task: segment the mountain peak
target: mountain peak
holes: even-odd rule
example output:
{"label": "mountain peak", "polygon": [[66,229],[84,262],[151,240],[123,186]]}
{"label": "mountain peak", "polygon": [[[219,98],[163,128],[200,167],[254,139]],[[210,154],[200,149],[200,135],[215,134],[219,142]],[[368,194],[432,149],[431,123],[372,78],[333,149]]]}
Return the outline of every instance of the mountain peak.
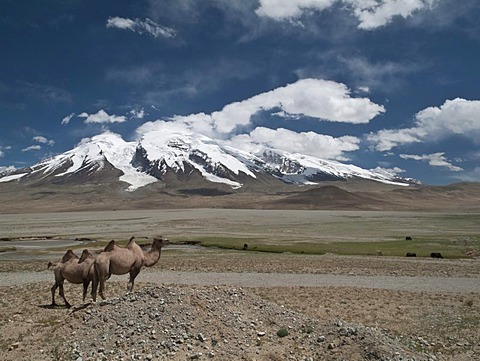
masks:
{"label": "mountain peak", "polygon": [[[83,140],[73,149],[37,164],[28,169],[19,170],[14,173],[18,175],[0,176],[0,182],[16,180],[23,181],[33,178],[73,181],[80,178],[84,181],[99,179],[117,179],[128,184],[126,190],[131,191],[155,182],[173,183],[185,183],[191,181],[224,184],[234,189],[240,188],[246,183],[253,184],[260,182],[265,183],[269,179],[273,182],[281,181],[290,184],[316,184],[323,181],[352,179],[359,178],[397,185],[407,185],[415,182],[381,170],[366,170],[356,166],[322,159],[298,153],[290,153],[266,147],[253,153],[227,146],[225,142],[195,133],[187,128],[176,128],[165,122],[165,126],[145,131],[137,142],[127,142],[118,134],[107,132]],[[103,172],[116,176],[98,175]]]}

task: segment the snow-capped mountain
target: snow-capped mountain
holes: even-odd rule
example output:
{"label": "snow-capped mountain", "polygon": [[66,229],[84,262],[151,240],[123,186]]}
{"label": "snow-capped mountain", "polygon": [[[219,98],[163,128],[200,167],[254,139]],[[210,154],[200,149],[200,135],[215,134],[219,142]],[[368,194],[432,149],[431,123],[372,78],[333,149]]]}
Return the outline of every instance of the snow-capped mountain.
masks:
{"label": "snow-capped mountain", "polygon": [[268,180],[297,184],[315,184],[321,181],[359,178],[397,185],[406,185],[419,182],[409,179],[405,179],[384,171],[366,170],[353,165],[319,159],[315,157],[268,148],[259,149],[254,153],[234,148],[221,141],[183,129],[165,129],[146,131],[138,142],[127,142],[119,135],[108,132],[84,140],[73,149],[37,164],[32,167],[0,174],[0,182],[18,181],[23,182],[82,183],[123,181],[128,185],[125,190],[132,191],[155,182],[187,182],[194,179],[209,182],[224,184],[236,189],[247,183],[253,183]]}

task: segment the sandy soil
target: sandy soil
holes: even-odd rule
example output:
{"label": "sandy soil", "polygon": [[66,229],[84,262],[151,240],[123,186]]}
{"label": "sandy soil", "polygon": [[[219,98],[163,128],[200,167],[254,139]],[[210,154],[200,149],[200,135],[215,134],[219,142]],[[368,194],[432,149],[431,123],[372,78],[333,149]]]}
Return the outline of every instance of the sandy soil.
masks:
{"label": "sandy soil", "polygon": [[[416,262],[402,259],[375,257],[368,259],[360,257],[274,255],[270,259],[270,263],[265,265],[265,254],[244,255],[239,252],[229,252],[218,254],[207,252],[196,258],[186,252],[171,251],[163,254],[160,263],[152,269],[144,270],[138,278],[145,280],[137,284],[137,290],[145,288],[153,278],[168,272],[174,274],[181,272],[186,278],[196,267],[196,272],[225,272],[238,279],[245,279],[245,272],[261,272],[268,266],[270,276],[282,274],[304,276],[306,264],[324,265],[313,269],[317,275],[351,277],[364,277],[371,280],[390,274],[391,287],[384,289],[376,287],[367,288],[352,284],[345,286],[300,286],[292,284],[261,286],[253,278],[247,292],[325,323],[331,323],[337,320],[371,327],[398,339],[405,347],[431,355],[438,360],[477,360],[480,356],[480,306],[478,290],[455,292],[435,291],[429,287],[422,290],[420,283],[415,291],[401,289],[393,284],[407,275],[414,284],[426,278],[435,279],[441,275],[445,280],[461,279],[479,282],[479,261],[427,260]],[[50,289],[52,282],[44,281],[29,282],[29,276],[33,280],[49,275],[44,271],[45,262],[22,264],[26,271],[22,276],[22,284],[0,286],[2,312],[0,321],[1,347],[0,358],[5,360],[24,359],[67,359],[61,352],[60,341],[75,340],[75,335],[58,335],[59,330],[63,330],[63,321],[71,316],[73,311],[62,308],[50,308]],[[126,280],[121,277],[110,280],[107,286],[107,296],[112,297],[124,294]],[[65,290],[68,299],[76,306],[83,305],[80,298],[81,286],[68,284]],[[3,272],[13,265],[9,262],[0,262]],[[188,285],[186,289],[196,289],[202,285]],[[6,280],[9,274],[3,274],[0,278]],[[271,359],[265,356],[256,359]]]}

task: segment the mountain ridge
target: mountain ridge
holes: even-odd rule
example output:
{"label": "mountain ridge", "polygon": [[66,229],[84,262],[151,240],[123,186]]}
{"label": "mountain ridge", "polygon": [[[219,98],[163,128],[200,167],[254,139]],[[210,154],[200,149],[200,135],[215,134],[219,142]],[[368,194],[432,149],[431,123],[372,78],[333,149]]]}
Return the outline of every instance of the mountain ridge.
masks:
{"label": "mountain ridge", "polygon": [[278,179],[285,184],[312,185],[327,181],[354,179],[364,179],[401,186],[406,186],[420,183],[416,180],[398,177],[394,174],[383,171],[367,170],[353,165],[330,161],[298,153],[290,153],[276,149],[264,147],[254,152],[249,152],[235,148],[216,140],[190,131],[155,130],[146,133],[136,142],[127,142],[119,135],[107,132],[82,140],[75,148],[29,167],[0,175],[0,182],[16,181],[22,183],[48,182],[57,183],[97,182],[118,180],[127,184],[126,191],[133,191],[157,182],[176,184],[187,183],[194,178],[197,182],[202,178],[205,183],[227,185],[233,190],[257,183],[268,183],[277,184]]}
{"label": "mountain ridge", "polygon": [[476,212],[480,210],[480,183],[462,183],[445,186],[422,185],[411,179],[404,179],[382,171],[375,172],[350,165],[299,154],[293,154],[268,148],[259,149],[255,152],[248,152],[194,133],[167,132],[147,132],[139,141],[127,142],[115,133],[105,133],[83,140],[75,148],[29,167],[0,174],[0,198],[3,204],[0,213],[45,212],[133,209],[225,208],[262,209],[300,209],[384,211],[446,211]]}

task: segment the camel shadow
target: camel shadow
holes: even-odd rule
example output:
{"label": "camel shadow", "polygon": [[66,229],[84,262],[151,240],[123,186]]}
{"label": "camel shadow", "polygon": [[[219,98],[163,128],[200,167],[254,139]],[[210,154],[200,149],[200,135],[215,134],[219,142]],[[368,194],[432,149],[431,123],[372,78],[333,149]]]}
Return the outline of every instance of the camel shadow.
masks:
{"label": "camel shadow", "polygon": [[49,304],[45,305],[38,305],[38,307],[45,309],[67,309],[69,308],[65,305],[56,305]]}
{"label": "camel shadow", "polygon": [[87,308],[92,305],[92,302],[88,302],[78,306],[73,306],[69,307],[65,305],[57,305],[59,304],[54,305],[50,304],[44,305],[39,305],[37,306],[43,309],[68,309],[72,311],[70,312],[76,312]]}
{"label": "camel shadow", "polygon": [[79,306],[76,306],[72,307],[72,313],[82,310],[83,310],[91,306],[92,306],[93,303],[91,302],[87,302],[89,303],[85,303]]}

